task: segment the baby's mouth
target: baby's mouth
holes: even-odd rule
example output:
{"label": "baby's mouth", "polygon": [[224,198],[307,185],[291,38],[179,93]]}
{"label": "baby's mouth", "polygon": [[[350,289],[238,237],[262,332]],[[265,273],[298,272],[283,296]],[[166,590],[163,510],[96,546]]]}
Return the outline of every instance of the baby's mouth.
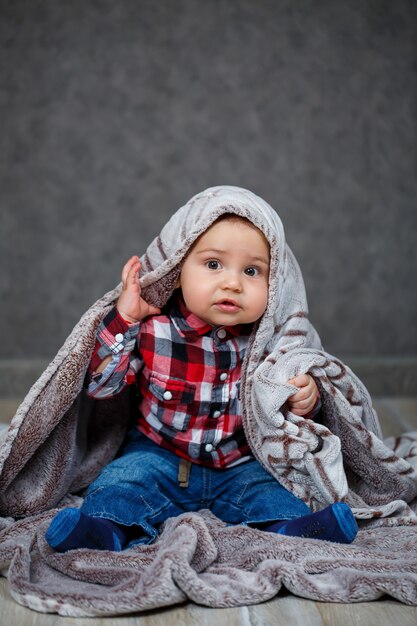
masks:
{"label": "baby's mouth", "polygon": [[241,307],[235,302],[230,300],[223,300],[216,303],[216,307],[220,309],[221,311],[225,312],[234,313],[240,310]]}

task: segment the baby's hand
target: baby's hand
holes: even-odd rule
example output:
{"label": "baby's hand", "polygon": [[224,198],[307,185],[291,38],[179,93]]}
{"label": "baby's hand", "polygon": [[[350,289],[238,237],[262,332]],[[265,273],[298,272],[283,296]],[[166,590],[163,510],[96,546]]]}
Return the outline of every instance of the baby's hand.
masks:
{"label": "baby's hand", "polygon": [[121,279],[123,284],[122,292],[117,302],[117,307],[118,311],[123,318],[129,322],[134,323],[142,320],[147,316],[160,313],[160,309],[149,304],[141,297],[141,289],[139,279],[140,262],[138,256],[132,256],[123,267]]}
{"label": "baby's hand", "polygon": [[287,403],[291,412],[298,416],[303,416],[309,414],[313,409],[319,396],[318,388],[312,376],[304,374],[296,377],[288,381],[292,385],[299,387],[299,391],[298,391],[288,399]]}

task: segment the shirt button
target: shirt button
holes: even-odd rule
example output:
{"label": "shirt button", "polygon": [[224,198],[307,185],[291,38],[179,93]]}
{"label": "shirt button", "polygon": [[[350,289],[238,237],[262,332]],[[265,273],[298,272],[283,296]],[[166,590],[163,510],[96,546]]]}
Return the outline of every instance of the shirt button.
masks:
{"label": "shirt button", "polygon": [[172,393],[169,391],[165,391],[163,395],[163,398],[166,400],[171,400],[172,398]]}
{"label": "shirt button", "polygon": [[220,373],[220,377],[219,377],[221,381],[225,381],[228,377],[228,374],[224,372],[221,375]]}
{"label": "shirt button", "polygon": [[217,334],[218,338],[223,339],[226,337],[226,330],[222,328],[220,328],[217,332]]}
{"label": "shirt button", "polygon": [[121,343],[124,339],[124,335],[121,333],[117,333],[115,336],[115,341],[119,343]]}
{"label": "shirt button", "polygon": [[211,452],[213,449],[213,445],[211,444],[206,444],[205,447],[205,451],[207,452]]}
{"label": "shirt button", "polygon": [[217,410],[213,412],[213,417],[215,418],[219,418],[221,414],[221,412]]}

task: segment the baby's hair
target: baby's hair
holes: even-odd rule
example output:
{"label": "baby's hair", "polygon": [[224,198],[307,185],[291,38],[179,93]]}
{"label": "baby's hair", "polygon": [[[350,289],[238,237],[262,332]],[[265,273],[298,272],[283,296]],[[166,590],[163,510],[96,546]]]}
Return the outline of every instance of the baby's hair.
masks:
{"label": "baby's hair", "polygon": [[242,216],[235,213],[225,213],[221,215],[214,221],[212,225],[216,224],[223,221],[242,222],[243,222],[249,226],[257,230],[260,230],[247,218]]}

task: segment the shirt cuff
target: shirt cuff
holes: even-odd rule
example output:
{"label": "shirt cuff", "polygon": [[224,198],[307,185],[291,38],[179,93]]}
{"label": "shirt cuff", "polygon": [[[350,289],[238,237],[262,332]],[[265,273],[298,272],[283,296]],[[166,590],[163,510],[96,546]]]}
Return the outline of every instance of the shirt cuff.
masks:
{"label": "shirt cuff", "polygon": [[101,345],[98,351],[98,356],[102,359],[110,355],[115,355],[121,353],[126,354],[132,351],[140,328],[140,322],[129,324],[120,314],[115,305],[103,319],[98,329],[97,338]]}

